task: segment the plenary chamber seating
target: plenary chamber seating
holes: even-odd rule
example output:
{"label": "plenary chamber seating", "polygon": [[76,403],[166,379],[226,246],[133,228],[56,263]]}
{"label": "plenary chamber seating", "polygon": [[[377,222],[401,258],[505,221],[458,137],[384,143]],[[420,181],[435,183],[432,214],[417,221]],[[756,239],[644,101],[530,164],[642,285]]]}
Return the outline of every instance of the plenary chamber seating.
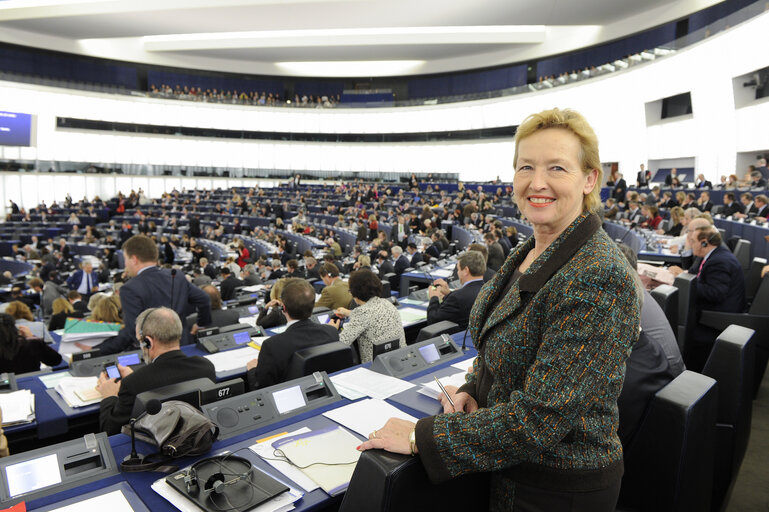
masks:
{"label": "plenary chamber seating", "polygon": [[712,511],[719,511],[724,509],[746,451],[750,434],[752,414],[752,396],[755,350],[753,338],[755,331],[732,324],[718,336],[703,370],[703,374],[716,380],[718,384],[718,401],[712,507]]}
{"label": "plenary chamber seating", "polygon": [[678,316],[679,312],[678,289],[674,286],[662,284],[653,289],[650,293],[664,313],[675,335],[678,336]]}
{"label": "plenary chamber seating", "polygon": [[344,369],[348,368],[354,364],[353,348],[340,342],[332,342],[300,350],[294,353],[289,364],[288,374],[286,380],[290,380],[321,371],[325,371],[329,374]]}
{"label": "plenary chamber seating", "polygon": [[446,320],[442,321],[431,324],[421,329],[417,337],[416,342],[422,341],[439,336],[442,334],[452,334],[460,331],[459,324]]}

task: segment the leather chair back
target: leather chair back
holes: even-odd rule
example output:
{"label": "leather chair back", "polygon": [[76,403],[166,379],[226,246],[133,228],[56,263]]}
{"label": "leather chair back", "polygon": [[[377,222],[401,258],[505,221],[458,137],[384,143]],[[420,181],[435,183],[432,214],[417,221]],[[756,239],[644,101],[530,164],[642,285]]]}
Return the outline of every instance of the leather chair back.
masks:
{"label": "leather chair back", "polygon": [[678,335],[678,317],[679,311],[678,296],[679,292],[677,287],[663,284],[657,287],[653,290],[650,293],[663,311],[675,335]]}
{"label": "leather chair back", "polygon": [[763,267],[767,265],[767,260],[764,258],[753,258],[750,267],[746,273],[745,278],[745,283],[746,299],[749,305],[752,303],[760,285],[761,281],[761,272]]}
{"label": "leather chair back", "polygon": [[696,275],[687,272],[683,272],[674,279],[674,286],[679,289],[678,298],[678,343],[680,349],[686,360],[687,344],[693,342],[691,334],[696,324],[695,306],[696,300]]}
{"label": "leather chair back", "polygon": [[715,456],[715,470],[713,486],[713,510],[721,510],[726,503],[747,448],[751,426],[755,345],[753,341],[754,330],[731,324],[717,339],[702,373],[718,381],[718,403]]}
{"label": "leather chair back", "polygon": [[308,348],[295,352],[290,361],[286,380],[290,380],[311,374],[317,371],[325,371],[330,374],[333,372],[348,368],[353,365],[353,350],[350,346],[340,342],[332,342]]}
{"label": "leather chair back", "polygon": [[656,394],[651,403],[645,419],[631,445],[627,447],[625,454],[625,469],[617,510],[628,511],[632,510],[661,512],[706,511],[710,509],[713,472],[717,409],[718,405],[717,384],[712,378],[689,371],[685,371]]}
{"label": "leather chair back", "polygon": [[748,240],[740,238],[736,242],[733,252],[734,255],[740,264],[744,271],[746,271],[750,268],[751,262],[750,258],[751,254],[751,242]]}
{"label": "leather chair back", "polygon": [[460,331],[459,325],[453,322],[447,320],[434,323],[423,328],[419,331],[416,342],[422,341],[439,336],[442,334],[452,334]]}
{"label": "leather chair back", "polygon": [[466,475],[435,486],[431,483],[418,457],[390,453],[380,450],[370,450],[362,453],[338,512],[422,512],[429,510],[444,512],[459,512],[488,510],[488,479],[485,473]]}

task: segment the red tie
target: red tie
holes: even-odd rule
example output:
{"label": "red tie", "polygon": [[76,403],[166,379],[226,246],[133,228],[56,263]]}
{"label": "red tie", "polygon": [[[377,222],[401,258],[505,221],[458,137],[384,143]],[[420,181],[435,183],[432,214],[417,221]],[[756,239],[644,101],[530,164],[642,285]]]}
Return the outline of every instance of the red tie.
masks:
{"label": "red tie", "polygon": [[699,277],[701,273],[701,271],[703,267],[706,260],[704,258],[700,265],[698,270],[697,277]]}

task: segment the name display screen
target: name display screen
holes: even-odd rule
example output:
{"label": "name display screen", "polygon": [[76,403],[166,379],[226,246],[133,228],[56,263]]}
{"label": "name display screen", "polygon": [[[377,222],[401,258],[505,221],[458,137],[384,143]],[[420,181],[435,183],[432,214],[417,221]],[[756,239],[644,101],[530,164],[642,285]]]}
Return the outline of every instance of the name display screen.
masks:
{"label": "name display screen", "polygon": [[440,355],[435,345],[434,344],[430,344],[419,348],[420,354],[427,363],[430,364],[440,359]]}
{"label": "name display screen", "polygon": [[28,114],[0,111],[0,146],[30,146],[32,116]]}
{"label": "name display screen", "polygon": [[250,341],[250,336],[248,331],[244,331],[233,334],[233,338],[236,344],[241,344],[246,343]]}
{"label": "name display screen", "polygon": [[62,482],[57,455],[55,453],[49,455],[7,466],[5,470],[5,474],[8,485],[9,497],[14,497],[54,485]]}
{"label": "name display screen", "polygon": [[306,402],[300,386],[297,386],[274,392],[273,397],[277,411],[281,414],[283,414],[299,408],[305,406]]}
{"label": "name display screen", "polygon": [[257,314],[259,313],[259,309],[258,306],[249,306],[248,309],[249,313],[253,314]]}
{"label": "name display screen", "polygon": [[117,359],[119,364],[123,366],[127,366],[136,365],[140,364],[139,354],[128,354],[130,355],[119,356]]}
{"label": "name display screen", "polygon": [[328,323],[330,316],[331,315],[325,314],[323,315],[319,315],[317,318],[317,319],[320,324],[324,324]]}

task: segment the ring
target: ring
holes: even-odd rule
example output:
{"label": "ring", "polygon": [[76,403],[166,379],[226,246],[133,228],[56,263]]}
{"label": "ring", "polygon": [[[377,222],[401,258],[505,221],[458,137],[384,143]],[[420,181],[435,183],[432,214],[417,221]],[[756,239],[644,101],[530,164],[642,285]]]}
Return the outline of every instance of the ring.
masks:
{"label": "ring", "polygon": [[370,435],[371,438],[373,439],[377,438],[377,430],[374,430]]}

